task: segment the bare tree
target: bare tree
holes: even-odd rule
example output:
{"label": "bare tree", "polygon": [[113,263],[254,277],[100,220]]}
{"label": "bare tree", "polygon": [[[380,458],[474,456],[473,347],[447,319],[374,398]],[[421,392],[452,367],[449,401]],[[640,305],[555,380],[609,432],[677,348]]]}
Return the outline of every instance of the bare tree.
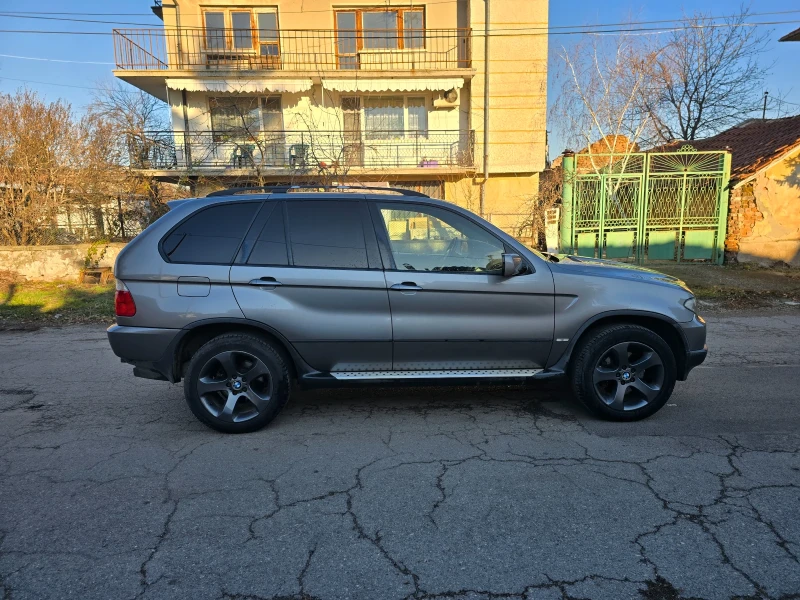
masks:
{"label": "bare tree", "polygon": [[643,117],[652,121],[660,141],[701,139],[737,124],[761,110],[763,86],[768,71],[759,60],[767,45],[770,34],[748,25],[749,10],[743,7],[738,14],[717,21],[707,14],[698,13],[686,18],[681,27],[671,33],[667,42],[654,56],[652,72],[652,86],[648,93],[640,95]]}
{"label": "bare tree", "polygon": [[116,81],[112,83],[100,83],[83,122],[88,137],[93,140],[92,146],[88,151],[94,164],[100,164],[107,174],[114,174],[115,184],[104,188],[116,196],[120,213],[118,221],[121,227],[126,217],[143,227],[165,212],[164,200],[186,196],[186,187],[163,184],[147,173],[147,169],[169,161],[174,151],[167,104],[141,90],[137,90],[120,82]]}
{"label": "bare tree", "polygon": [[0,208],[0,243],[10,245],[36,244],[53,234],[59,207],[63,206],[76,178],[76,147],[81,137],[72,118],[70,106],[62,100],[46,104],[34,91],[20,90],[14,94],[0,95]]}
{"label": "bare tree", "polygon": [[551,118],[565,141],[577,150],[581,149],[592,158],[595,154],[612,155],[591,160],[597,170],[605,168],[611,162],[623,160],[651,135],[653,123],[651,115],[642,113],[638,104],[641,97],[651,94],[653,90],[652,67],[660,51],[648,47],[636,37],[622,35],[614,38],[593,37],[570,50],[563,46],[558,55],[561,63],[556,80],[561,82],[556,101],[551,111]]}

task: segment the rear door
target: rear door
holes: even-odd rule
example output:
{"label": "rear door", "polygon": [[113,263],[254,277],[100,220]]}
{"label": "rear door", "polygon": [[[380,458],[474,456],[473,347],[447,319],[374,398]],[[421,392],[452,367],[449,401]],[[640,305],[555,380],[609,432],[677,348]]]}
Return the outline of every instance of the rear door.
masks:
{"label": "rear door", "polygon": [[554,321],[554,287],[550,270],[535,271],[531,265],[526,266],[527,272],[511,277],[502,277],[502,254],[512,249],[476,221],[445,208],[408,202],[396,203],[374,202],[372,212],[383,251],[393,324],[393,369],[404,370],[527,369],[544,367],[553,341]]}
{"label": "rear door", "polygon": [[391,368],[391,322],[387,290],[377,243],[365,201],[357,196],[342,198],[342,194],[315,194],[313,198],[286,194],[273,196],[267,203],[247,237],[231,271],[231,283],[237,300],[247,318],[260,321],[274,328],[288,339],[308,364],[320,371],[349,371],[386,370]]}

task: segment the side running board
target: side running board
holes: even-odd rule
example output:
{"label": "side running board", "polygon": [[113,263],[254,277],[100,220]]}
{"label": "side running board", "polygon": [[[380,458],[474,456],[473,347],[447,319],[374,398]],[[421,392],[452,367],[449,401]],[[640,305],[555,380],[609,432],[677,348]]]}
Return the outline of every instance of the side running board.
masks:
{"label": "side running board", "polygon": [[354,371],[350,372],[334,371],[329,374],[338,380],[360,380],[379,379],[390,380],[407,379],[478,378],[526,378],[533,377],[542,372],[542,369],[471,369],[469,370],[420,370],[398,371]]}

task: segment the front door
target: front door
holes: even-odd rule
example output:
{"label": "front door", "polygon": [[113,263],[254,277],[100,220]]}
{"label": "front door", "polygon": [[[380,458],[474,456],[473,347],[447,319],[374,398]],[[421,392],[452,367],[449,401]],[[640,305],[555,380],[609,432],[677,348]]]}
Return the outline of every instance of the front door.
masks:
{"label": "front door", "polygon": [[476,222],[452,211],[435,206],[405,203],[375,203],[372,216],[388,253],[386,276],[392,316],[394,370],[446,370],[543,368],[553,342],[554,320],[554,287],[551,273],[545,270],[535,271],[528,265],[527,272],[511,277],[502,277],[502,254],[510,249],[499,239]]}
{"label": "front door", "polygon": [[325,199],[302,200],[296,194],[274,195],[284,201],[268,201],[247,236],[229,276],[235,296],[246,317],[267,324],[285,336],[307,363],[319,371],[353,371],[386,370],[391,369],[391,324],[387,291],[374,232],[364,200],[341,200],[341,193]]}

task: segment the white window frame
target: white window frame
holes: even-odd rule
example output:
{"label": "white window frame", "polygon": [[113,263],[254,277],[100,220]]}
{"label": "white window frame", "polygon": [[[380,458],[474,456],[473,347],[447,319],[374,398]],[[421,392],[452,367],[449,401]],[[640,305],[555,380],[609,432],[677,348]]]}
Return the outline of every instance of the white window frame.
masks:
{"label": "white window frame", "polygon": [[[412,94],[391,95],[383,94],[379,96],[371,95],[364,95],[358,96],[360,99],[361,123],[363,139],[376,142],[393,140],[394,139],[412,139],[416,137],[424,139],[428,138],[431,101],[430,93],[421,93],[417,94],[411,93]],[[389,138],[371,138],[368,136],[366,112],[366,108],[367,100],[372,99],[394,99],[401,98],[403,102],[403,135]],[[408,128],[409,120],[409,99],[421,99],[424,101],[425,115],[425,124],[424,128],[418,130],[418,134],[414,135]],[[344,94],[343,97],[354,97],[354,94]]]}

